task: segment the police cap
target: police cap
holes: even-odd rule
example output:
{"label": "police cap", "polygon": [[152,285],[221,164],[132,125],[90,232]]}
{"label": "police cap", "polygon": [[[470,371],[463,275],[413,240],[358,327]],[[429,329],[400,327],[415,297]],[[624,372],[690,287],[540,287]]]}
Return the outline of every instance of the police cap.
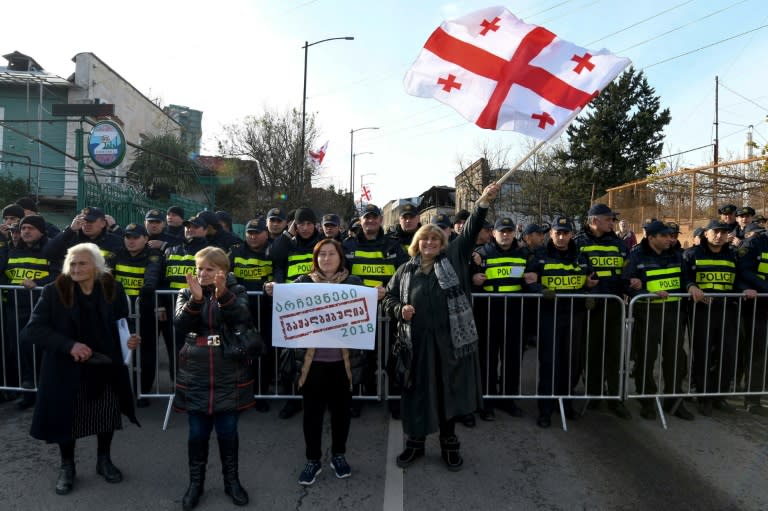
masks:
{"label": "police cap", "polygon": [[673,232],[669,225],[659,220],[654,219],[649,223],[643,226],[643,227],[647,236],[655,236],[663,234],[670,234]]}
{"label": "police cap", "polygon": [[124,228],[123,233],[124,237],[133,237],[148,236],[148,233],[144,225],[135,223],[130,223]]}
{"label": "police cap", "polygon": [[706,230],[730,230],[730,226],[727,224],[718,220],[713,219],[708,223],[705,229]]}
{"label": "police cap", "polygon": [[280,208],[275,207],[275,208],[270,209],[267,214],[267,220],[269,220],[275,218],[282,220],[286,220],[286,215],[285,211]]}
{"label": "police cap", "polygon": [[718,209],[718,213],[727,215],[736,213],[737,208],[735,205],[731,204],[726,204],[728,205],[723,206]]}
{"label": "police cap", "polygon": [[418,215],[417,208],[413,204],[407,203],[401,207],[400,213],[399,217],[412,216],[416,216]]}
{"label": "police cap", "polygon": [[323,226],[328,225],[340,226],[341,221],[340,220],[339,216],[337,214],[329,213],[331,214],[327,214],[322,217],[322,224]]}
{"label": "police cap", "polygon": [[748,206],[743,206],[745,207],[740,208],[736,211],[736,215],[737,217],[744,216],[755,216],[756,212],[753,208]]}
{"label": "police cap", "polygon": [[381,211],[379,207],[373,204],[368,203],[366,206],[363,210],[361,216],[362,217],[369,216],[367,215],[381,216]]}
{"label": "police cap", "polygon": [[444,229],[453,226],[448,215],[442,214],[437,214],[439,215],[434,215],[431,219],[430,223],[438,226]]}
{"label": "police cap", "polygon": [[86,207],[81,210],[81,214],[84,215],[84,219],[89,222],[95,221],[99,219],[105,219],[105,214],[103,210],[97,207]]}
{"label": "police cap", "polygon": [[251,220],[247,223],[245,228],[245,232],[264,232],[267,228],[266,221],[264,217],[259,217]]}
{"label": "police cap", "polygon": [[564,216],[556,216],[553,221],[551,229],[558,231],[566,231],[573,232],[573,225],[570,219]]}
{"label": "police cap", "polygon": [[507,229],[514,230],[516,226],[514,221],[508,217],[503,217],[505,218],[500,218],[496,220],[494,227],[495,230],[499,231]]}
{"label": "police cap", "polygon": [[611,209],[605,204],[599,203],[594,205],[590,208],[588,212],[588,216],[610,216],[615,217],[619,214]]}
{"label": "police cap", "polygon": [[145,215],[145,221],[159,221],[161,222],[165,220],[164,215],[159,210],[155,209],[150,209]]}

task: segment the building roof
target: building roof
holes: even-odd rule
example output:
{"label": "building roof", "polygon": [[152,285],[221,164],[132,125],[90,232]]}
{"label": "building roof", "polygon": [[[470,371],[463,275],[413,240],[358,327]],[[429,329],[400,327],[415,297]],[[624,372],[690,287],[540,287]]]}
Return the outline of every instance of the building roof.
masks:
{"label": "building roof", "polygon": [[8,61],[8,67],[0,67],[0,84],[22,85],[35,84],[42,84],[48,86],[70,87],[72,85],[65,79],[47,72],[32,58],[17,51],[2,56]]}

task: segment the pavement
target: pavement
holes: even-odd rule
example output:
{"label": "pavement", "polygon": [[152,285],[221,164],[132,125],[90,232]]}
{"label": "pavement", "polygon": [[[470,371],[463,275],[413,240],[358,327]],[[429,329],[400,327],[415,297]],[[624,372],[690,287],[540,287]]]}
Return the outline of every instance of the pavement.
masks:
{"label": "pavement", "polygon": [[[240,419],[240,477],[252,500],[247,509],[282,510],[451,510],[456,509],[521,510],[601,509],[612,510],[768,510],[768,419],[739,410],[732,415],[716,411],[710,419],[697,414],[693,423],[669,417],[667,430],[657,421],[640,419],[638,402],[627,403],[634,416],[632,421],[621,420],[607,412],[589,411],[577,421],[568,421],[568,432],[559,428],[559,416],[553,416],[553,427],[545,430],[535,426],[535,401],[518,401],[526,415],[516,419],[497,409],[495,422],[478,421],[475,429],[456,425],[465,461],[462,472],[448,472],[442,463],[436,434],[427,438],[427,456],[406,470],[395,467],[394,458],[402,448],[401,424],[389,418],[384,403],[366,403],[361,417],[352,421],[347,457],[354,473],[349,479],[337,480],[328,465],[330,437],[326,420],[324,468],[313,487],[302,487],[296,483],[305,460],[300,414],[286,421],[276,417],[283,401],[274,401],[269,412],[246,411]],[[77,476],[73,493],[61,497],[54,493],[59,449],[28,436],[32,410],[19,412],[11,402],[0,406],[0,510],[178,510],[187,484],[186,447],[187,417],[173,412],[167,432],[162,430],[166,401],[154,400],[151,407],[138,410],[141,429],[124,420],[124,430],[115,433],[112,460],[124,473],[124,482],[110,485],[95,473],[95,437],[80,440],[76,448]],[[216,445],[213,440],[204,495],[197,509],[218,510],[235,508],[223,491]]]}

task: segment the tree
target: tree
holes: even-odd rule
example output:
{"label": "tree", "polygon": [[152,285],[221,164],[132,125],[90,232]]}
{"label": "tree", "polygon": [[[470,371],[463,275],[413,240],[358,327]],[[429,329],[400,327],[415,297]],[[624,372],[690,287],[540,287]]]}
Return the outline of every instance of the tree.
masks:
{"label": "tree", "polygon": [[642,73],[631,67],[608,86],[589,105],[585,114],[581,116],[567,129],[568,151],[560,151],[559,156],[567,166],[572,191],[575,187],[584,202],[584,207],[588,207],[590,196],[601,196],[607,188],[646,177],[653,162],[661,155],[663,147],[663,130],[671,119],[669,109],[661,110],[659,98]]}
{"label": "tree", "polygon": [[188,157],[190,150],[176,135],[166,134],[144,136],[141,147],[135,149],[135,158],[128,172],[129,180],[141,187],[144,192],[150,197],[165,196],[172,192],[182,193],[200,189],[200,184],[196,178],[201,172],[205,173],[205,170]]}
{"label": "tree", "polygon": [[318,172],[316,167],[305,159],[309,148],[314,147],[317,135],[314,115],[308,115],[306,125],[305,147],[301,148],[301,112],[294,109],[281,113],[266,108],[262,115],[246,117],[242,122],[224,126],[225,137],[218,140],[219,154],[231,157],[244,157],[256,162],[255,170],[247,176],[246,180],[251,192],[249,202],[255,211],[267,211],[271,206],[279,205],[287,209],[303,206],[313,206],[307,202],[311,188],[311,177]]}
{"label": "tree", "polygon": [[3,172],[0,176],[0,204],[6,205],[14,203],[19,197],[28,196],[30,189],[26,180],[15,177],[8,172]]}

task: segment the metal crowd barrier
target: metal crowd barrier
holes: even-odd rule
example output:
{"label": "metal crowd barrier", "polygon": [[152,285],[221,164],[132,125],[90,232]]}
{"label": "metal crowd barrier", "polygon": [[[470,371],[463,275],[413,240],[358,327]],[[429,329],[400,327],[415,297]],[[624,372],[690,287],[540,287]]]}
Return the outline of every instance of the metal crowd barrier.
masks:
{"label": "metal crowd barrier", "polygon": [[[651,294],[634,296],[627,309],[619,296],[590,294],[558,294],[553,297],[519,293],[500,294],[478,293],[473,295],[482,370],[483,399],[502,401],[517,399],[556,399],[565,430],[564,400],[652,399],[665,429],[667,425],[664,411],[673,413],[683,398],[768,395],[768,293],[751,300],[738,293],[707,295],[708,302],[694,306],[688,294],[671,294],[666,302]],[[131,376],[139,398],[166,399],[167,406],[163,428],[167,428],[173,401],[176,360],[182,342],[173,325],[177,290],[159,290],[154,294],[158,306],[165,307],[166,321],[161,321],[155,313],[151,325],[153,341],[145,338],[135,354]],[[34,346],[26,355],[18,334],[23,329],[42,288],[28,289],[18,286],[0,286],[4,299],[0,312],[0,370],[0,391],[23,392],[36,391],[39,356]],[[368,389],[356,388],[355,400],[392,400],[400,397],[388,380],[385,369],[395,324],[379,312],[376,347],[368,362]],[[258,361],[254,392],[256,399],[300,399],[293,385],[280,383],[280,353],[286,349],[274,348]],[[270,315],[262,292],[249,292],[254,321],[270,347]],[[141,390],[142,350],[154,350],[151,391]],[[140,331],[141,302],[128,300],[133,330]],[[21,384],[23,372],[33,380]],[[24,371],[25,363],[33,369]]]}
{"label": "metal crowd barrier", "polygon": [[633,297],[629,304],[626,339],[628,347],[626,365],[632,372],[627,372],[625,384],[627,398],[653,400],[663,427],[667,427],[665,412],[674,413],[682,400],[696,397],[701,400],[731,396],[759,396],[768,394],[766,375],[768,364],[768,294],[759,294],[757,299],[748,299],[741,293],[706,294],[706,301],[695,304],[687,294],[670,294],[666,302],[651,293]]}
{"label": "metal crowd barrier", "polygon": [[622,297],[605,294],[559,294],[547,296],[529,293],[474,293],[473,304],[480,342],[479,346],[484,400],[497,401],[504,407],[504,401],[518,399],[557,400],[563,429],[567,430],[564,400],[580,400],[585,401],[592,400],[617,400],[623,397],[625,307]]}

